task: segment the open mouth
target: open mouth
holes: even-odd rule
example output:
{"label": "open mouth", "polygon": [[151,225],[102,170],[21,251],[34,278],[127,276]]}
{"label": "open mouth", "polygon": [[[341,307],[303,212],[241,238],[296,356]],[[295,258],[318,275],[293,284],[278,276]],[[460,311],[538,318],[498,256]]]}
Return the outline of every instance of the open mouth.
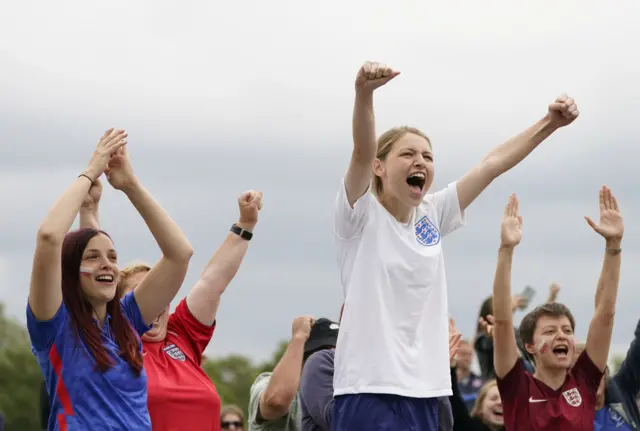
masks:
{"label": "open mouth", "polygon": [[407,183],[413,191],[419,192],[421,193],[423,189],[426,182],[426,177],[424,173],[418,172],[410,175],[407,179]]}
{"label": "open mouth", "polygon": [[558,346],[552,349],[552,351],[555,356],[559,358],[564,358],[568,357],[568,350],[569,352],[568,346]]}
{"label": "open mouth", "polygon": [[492,412],[493,414],[499,417],[501,417],[503,416],[503,412],[502,408],[495,408],[497,409],[493,409]]}
{"label": "open mouth", "polygon": [[114,280],[114,279],[113,275],[108,275],[104,274],[106,275],[99,275],[94,279],[98,282],[104,284],[112,284]]}

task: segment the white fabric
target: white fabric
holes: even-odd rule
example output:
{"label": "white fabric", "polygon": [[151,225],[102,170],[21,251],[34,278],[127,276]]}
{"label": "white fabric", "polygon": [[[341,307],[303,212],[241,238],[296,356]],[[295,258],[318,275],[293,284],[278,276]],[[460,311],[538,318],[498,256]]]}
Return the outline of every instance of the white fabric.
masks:
{"label": "white fabric", "polygon": [[334,395],[365,393],[381,393],[412,397],[427,398],[451,395],[448,344],[448,309],[445,272],[441,238],[465,224],[464,216],[461,212],[455,183],[434,194],[428,194],[414,211],[408,224],[399,223],[368,190],[351,208],[348,202],[343,181],[337,197],[335,217],[335,231],[338,261],[345,298],[345,307],[335,353]]}

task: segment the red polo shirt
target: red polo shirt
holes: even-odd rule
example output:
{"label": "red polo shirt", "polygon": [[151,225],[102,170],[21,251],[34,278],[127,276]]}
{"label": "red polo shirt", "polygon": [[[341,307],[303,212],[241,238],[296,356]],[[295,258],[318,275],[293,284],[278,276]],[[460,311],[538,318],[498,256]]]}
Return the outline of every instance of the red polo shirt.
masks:
{"label": "red polo shirt", "polygon": [[213,334],[215,326],[206,326],[199,322],[190,312],[184,298],[168,319],[166,339],[161,342],[143,342],[144,365],[148,380],[148,409],[154,431],[220,431],[220,399],[214,385],[201,367],[202,355]]}
{"label": "red polo shirt", "polygon": [[520,431],[559,430],[586,431],[593,431],[596,397],[596,393],[603,374],[584,351],[579,357],[575,365],[567,375],[564,383],[559,389],[554,390],[525,371],[521,360],[517,360],[515,365],[502,379],[498,379],[498,385],[502,400],[505,427],[507,431],[515,430]]}

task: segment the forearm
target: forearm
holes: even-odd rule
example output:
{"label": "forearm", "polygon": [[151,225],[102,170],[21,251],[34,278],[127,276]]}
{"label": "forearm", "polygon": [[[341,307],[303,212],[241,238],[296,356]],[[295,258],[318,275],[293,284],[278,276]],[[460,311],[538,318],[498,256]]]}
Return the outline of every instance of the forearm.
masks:
{"label": "forearm", "polygon": [[621,253],[613,255],[610,250],[620,249],[621,244],[621,240],[607,240],[603,264],[595,296],[595,315],[607,318],[612,318],[615,312],[615,308],[617,297],[621,264]]}
{"label": "forearm", "polygon": [[39,235],[45,239],[61,243],[65,235],[71,227],[76,217],[84,199],[87,194],[91,184],[90,180],[83,176],[79,176],[57,201],[49,212],[39,229]]}
{"label": "forearm", "polygon": [[511,287],[511,271],[514,248],[510,247],[500,247],[498,255],[498,260],[494,279],[493,294],[493,314],[497,327],[500,322],[511,325],[513,312],[512,308]]}
{"label": "forearm", "polygon": [[144,220],[159,246],[165,258],[171,261],[188,261],[193,253],[193,250],[191,245],[180,228],[170,217],[145,188],[136,180],[132,185],[124,190],[126,195]]}
{"label": "forearm", "polygon": [[377,142],[375,133],[375,119],[373,103],[373,93],[369,92],[362,92],[356,91],[352,124],[352,129],[354,145],[354,156],[366,161],[375,159]]}
{"label": "forearm", "polygon": [[531,153],[534,149],[554,132],[557,128],[545,117],[518,135],[511,138],[501,145],[496,147],[488,153],[484,160],[485,162],[489,163],[494,171],[494,176],[496,177],[509,170],[515,166]]}
{"label": "forearm", "polygon": [[79,224],[81,229],[91,228],[94,229],[100,229],[99,216],[99,209],[97,205],[93,206],[82,206],[79,211]]}
{"label": "forearm", "polygon": [[249,241],[242,239],[238,234],[230,233],[222,244],[216,251],[210,259],[202,273],[198,283],[203,285],[212,287],[211,292],[213,294],[221,295],[231,281],[236,275],[248,249]]}
{"label": "forearm", "polygon": [[268,385],[263,395],[264,402],[271,407],[284,409],[289,407],[297,392],[301,374],[302,368],[304,345],[305,341],[300,338],[294,337],[290,342],[284,354],[276,366],[274,370]]}

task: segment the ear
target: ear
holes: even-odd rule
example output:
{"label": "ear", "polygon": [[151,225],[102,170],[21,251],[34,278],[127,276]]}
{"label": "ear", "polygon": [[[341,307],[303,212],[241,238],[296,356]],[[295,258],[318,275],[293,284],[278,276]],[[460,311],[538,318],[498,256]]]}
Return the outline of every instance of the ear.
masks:
{"label": "ear", "polygon": [[536,352],[536,349],[534,345],[530,344],[525,344],[525,350],[532,356],[534,356]]}
{"label": "ear", "polygon": [[375,159],[374,160],[373,169],[373,173],[377,176],[382,177],[385,171],[384,164],[384,162],[377,158]]}

